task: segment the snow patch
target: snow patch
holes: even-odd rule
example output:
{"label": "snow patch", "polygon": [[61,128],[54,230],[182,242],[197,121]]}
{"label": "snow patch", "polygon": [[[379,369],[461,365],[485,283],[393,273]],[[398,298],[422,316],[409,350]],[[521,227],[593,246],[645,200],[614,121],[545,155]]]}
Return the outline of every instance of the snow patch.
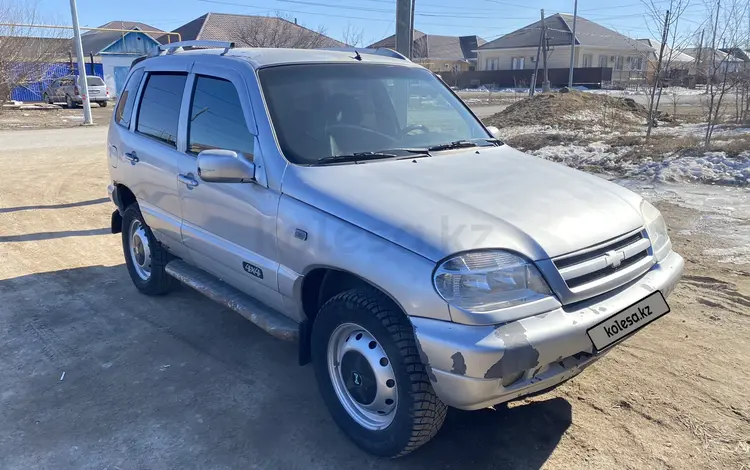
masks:
{"label": "snow patch", "polygon": [[659,182],[680,182],[743,186],[750,185],[750,152],[746,152],[736,157],[730,157],[724,152],[707,152],[699,156],[686,156],[668,157],[658,161],[648,161],[644,163],[638,163],[622,157],[631,149],[627,147],[613,147],[602,142],[595,142],[588,145],[571,145],[549,146],[528,153],[575,168],[595,172],[614,173],[624,175],[629,178]]}
{"label": "snow patch", "polygon": [[629,150],[624,147],[614,148],[602,142],[595,142],[588,145],[574,145],[552,146],[544,147],[538,150],[529,152],[534,155],[545,159],[564,164],[567,166],[578,169],[594,170],[607,172],[612,171],[622,171],[625,164],[621,157]]}
{"label": "snow patch", "polygon": [[750,185],[750,153],[746,152],[736,157],[730,157],[724,152],[707,152],[700,156],[681,156],[669,158],[656,162],[648,162],[635,169],[628,171],[627,175],[634,177],[645,177],[651,180],[661,182],[695,182],[707,184],[737,185],[741,186]]}

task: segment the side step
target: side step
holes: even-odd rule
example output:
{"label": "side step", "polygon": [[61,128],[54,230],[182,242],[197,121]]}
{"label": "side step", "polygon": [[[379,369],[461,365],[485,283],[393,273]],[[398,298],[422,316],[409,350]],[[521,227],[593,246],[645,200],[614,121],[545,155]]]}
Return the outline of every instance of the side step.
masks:
{"label": "side step", "polygon": [[218,303],[235,311],[255,324],[270,334],[280,339],[288,341],[297,341],[299,334],[299,324],[289,318],[236,289],[210,274],[198,268],[192,266],[181,260],[173,260],[168,263],[165,269],[167,273],[180,281]]}

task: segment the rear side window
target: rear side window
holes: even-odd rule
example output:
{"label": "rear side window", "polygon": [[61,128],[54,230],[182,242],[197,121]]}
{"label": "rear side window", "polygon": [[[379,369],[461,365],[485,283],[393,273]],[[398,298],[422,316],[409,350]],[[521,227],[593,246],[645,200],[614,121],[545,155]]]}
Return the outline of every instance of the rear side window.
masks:
{"label": "rear side window", "polygon": [[182,97],[186,81],[187,74],[170,74],[153,73],[148,76],[141,99],[136,126],[136,132],[156,139],[171,146],[176,147],[178,128],[178,121]]}
{"label": "rear side window", "polygon": [[195,154],[208,149],[219,149],[236,151],[248,159],[253,159],[253,136],[247,128],[238,93],[234,85],[229,81],[221,79],[202,76],[197,76],[191,107],[188,140],[188,152]]}
{"label": "rear side window", "polygon": [[115,112],[115,121],[119,124],[129,128],[133,107],[137,91],[142,79],[144,73],[141,68],[133,73],[128,80],[118,102]]}

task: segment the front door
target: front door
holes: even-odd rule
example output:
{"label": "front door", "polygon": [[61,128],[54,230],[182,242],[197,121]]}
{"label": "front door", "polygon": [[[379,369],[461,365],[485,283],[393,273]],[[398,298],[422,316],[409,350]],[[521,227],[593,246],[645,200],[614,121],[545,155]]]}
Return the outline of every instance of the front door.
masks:
{"label": "front door", "polygon": [[256,172],[259,183],[214,183],[202,181],[198,175],[197,156],[202,150],[219,149],[236,151],[238,158],[254,160],[259,149],[249,94],[242,75],[235,70],[215,65],[208,67],[196,63],[188,83],[190,98],[186,97],[183,105],[189,109],[186,119],[186,150],[180,157],[178,182],[183,218],[182,233],[183,241],[190,251],[193,263],[274,308],[282,309],[282,298],[278,291],[277,276],[276,214],[280,195],[267,187],[258,172],[264,172],[264,166],[258,165]]}

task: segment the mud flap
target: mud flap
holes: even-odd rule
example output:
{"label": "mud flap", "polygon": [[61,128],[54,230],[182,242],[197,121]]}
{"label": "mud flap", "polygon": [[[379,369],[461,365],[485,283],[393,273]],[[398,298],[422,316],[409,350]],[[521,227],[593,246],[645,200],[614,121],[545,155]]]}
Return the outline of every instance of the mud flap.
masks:
{"label": "mud flap", "polygon": [[119,210],[114,210],[111,216],[111,233],[116,234],[122,232],[122,224],[123,220]]}

